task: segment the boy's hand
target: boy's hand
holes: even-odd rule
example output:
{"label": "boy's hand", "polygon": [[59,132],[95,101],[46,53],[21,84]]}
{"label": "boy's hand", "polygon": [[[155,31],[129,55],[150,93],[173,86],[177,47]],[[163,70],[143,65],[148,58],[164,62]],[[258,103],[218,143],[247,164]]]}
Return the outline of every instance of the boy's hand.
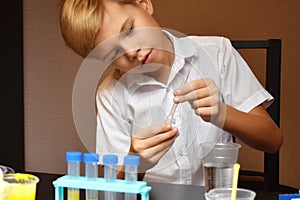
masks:
{"label": "boy's hand", "polygon": [[132,135],[131,142],[130,153],[139,155],[141,159],[141,164],[138,170],[144,173],[148,169],[154,166],[159,160],[171,147],[175,139],[178,134],[178,129],[173,127],[168,124],[158,125],[149,127],[141,130]]}
{"label": "boy's hand", "polygon": [[196,114],[200,116],[204,121],[211,122],[217,125],[223,124],[224,120],[225,106],[224,104],[220,102],[220,92],[214,81],[211,79],[198,79],[185,84],[180,87],[174,91],[174,96],[175,94],[174,101],[176,103],[181,103],[187,101],[189,101]]}

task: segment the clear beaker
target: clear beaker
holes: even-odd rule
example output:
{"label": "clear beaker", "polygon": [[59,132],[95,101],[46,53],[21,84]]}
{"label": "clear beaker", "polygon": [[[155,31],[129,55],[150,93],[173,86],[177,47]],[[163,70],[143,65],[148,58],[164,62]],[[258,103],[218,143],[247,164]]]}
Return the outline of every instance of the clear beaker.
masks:
{"label": "clear beaker", "polygon": [[[206,200],[230,200],[231,198],[231,196],[232,188],[214,188],[216,189],[212,189],[206,193],[205,192],[205,196]],[[237,200],[254,200],[256,195],[257,194],[253,191],[246,189],[241,188],[237,188],[236,199]]]}
{"label": "clear beaker", "polygon": [[214,188],[230,188],[232,185],[233,169],[233,165],[237,162],[239,147],[240,149],[240,144],[229,142],[210,142],[206,143],[203,143],[202,149],[205,178],[205,190],[206,192]]}
{"label": "clear beaker", "polygon": [[30,174],[16,173],[14,174],[5,174],[3,178],[4,181],[8,182],[9,187],[10,191],[8,195],[8,199],[11,200],[35,200],[36,194],[36,188],[38,181],[39,183],[39,178],[36,176]]}

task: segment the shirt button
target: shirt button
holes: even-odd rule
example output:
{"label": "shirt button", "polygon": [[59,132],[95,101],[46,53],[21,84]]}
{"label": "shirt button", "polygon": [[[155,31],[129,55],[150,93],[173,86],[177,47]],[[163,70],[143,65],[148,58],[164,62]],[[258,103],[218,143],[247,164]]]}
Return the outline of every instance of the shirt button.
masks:
{"label": "shirt button", "polygon": [[176,119],[174,117],[172,120],[172,124],[176,124]]}
{"label": "shirt button", "polygon": [[182,150],[180,150],[179,153],[180,156],[183,156],[184,155]]}

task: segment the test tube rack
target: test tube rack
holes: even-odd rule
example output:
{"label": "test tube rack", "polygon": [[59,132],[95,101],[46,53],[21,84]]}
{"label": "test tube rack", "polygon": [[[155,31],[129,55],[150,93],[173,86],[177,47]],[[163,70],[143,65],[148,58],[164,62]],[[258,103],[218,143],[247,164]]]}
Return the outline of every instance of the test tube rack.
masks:
{"label": "test tube rack", "polygon": [[118,179],[111,181],[107,181],[106,179],[102,178],[93,178],[93,179],[81,176],[75,178],[68,175],[65,175],[61,177],[52,182],[55,188],[55,200],[63,200],[64,198],[64,188],[74,188],[81,189],[96,190],[116,192],[131,193],[140,194],[141,196],[141,200],[149,200],[149,193],[151,189],[151,187],[146,185],[148,184],[147,183],[143,181],[137,181],[134,183],[128,183],[124,180]]}

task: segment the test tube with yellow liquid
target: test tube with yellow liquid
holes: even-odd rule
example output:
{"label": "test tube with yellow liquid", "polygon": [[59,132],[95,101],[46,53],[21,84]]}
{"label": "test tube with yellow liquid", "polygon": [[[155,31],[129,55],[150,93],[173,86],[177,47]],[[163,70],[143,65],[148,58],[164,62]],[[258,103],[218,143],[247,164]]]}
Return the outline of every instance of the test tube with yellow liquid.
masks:
{"label": "test tube with yellow liquid", "polygon": [[[66,152],[66,160],[68,163],[68,175],[72,177],[73,178],[79,177],[80,175],[80,163],[82,160],[82,154],[81,152],[73,151],[68,151],[70,152]],[[68,188],[67,197],[68,195],[68,200],[79,200],[80,198],[80,190],[77,188]]]}

